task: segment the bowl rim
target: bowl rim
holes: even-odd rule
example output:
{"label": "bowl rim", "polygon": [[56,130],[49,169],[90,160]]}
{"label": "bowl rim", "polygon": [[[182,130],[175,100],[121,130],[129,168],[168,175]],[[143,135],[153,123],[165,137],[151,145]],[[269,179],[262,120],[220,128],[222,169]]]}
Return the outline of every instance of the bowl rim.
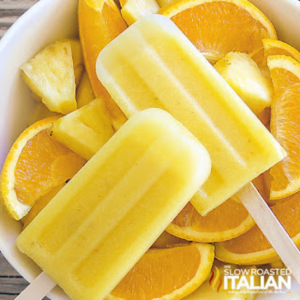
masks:
{"label": "bowl rim", "polygon": [[[60,33],[57,29],[60,23],[53,25],[53,27],[56,27],[57,35],[62,35],[67,34],[71,38],[76,37],[78,33],[67,25],[69,21],[75,21],[75,17],[74,12],[77,5],[77,0],[64,0],[63,6],[61,0],[41,0],[34,4],[9,28],[0,41],[0,65],[3,61],[5,64],[0,73],[3,75],[6,70],[6,62],[9,67],[13,60],[15,59],[9,60],[10,50],[14,49],[14,52],[18,51],[22,52],[22,49],[18,50],[18,44],[17,40],[19,37],[23,38],[22,34],[26,31],[31,31],[32,26],[39,27],[39,21],[43,20],[43,15],[51,13],[59,7],[63,7],[62,12],[58,14],[60,18],[63,15],[67,14],[66,24],[68,29],[64,30]],[[2,231],[9,231],[6,236],[11,235],[7,238],[0,239],[0,250],[2,255],[8,262],[23,278],[29,282],[31,281],[41,272],[38,266],[30,267],[31,263],[34,263],[28,258],[20,259],[23,254],[18,252],[17,257],[14,252],[16,247],[11,246],[10,240],[14,238],[14,232],[17,232],[16,228],[20,226],[19,222],[13,220],[4,212],[2,212],[2,207],[0,207],[0,218],[3,214],[3,223],[0,224]],[[50,292],[51,299],[58,299],[57,296],[59,293],[59,300],[67,299],[58,288],[56,288]],[[11,96],[9,93],[5,93],[5,97],[0,98],[0,103],[4,103],[9,102]],[[6,137],[2,140],[1,130],[7,130],[8,125],[0,122],[1,129],[0,132],[0,142],[5,141]],[[12,230],[7,230],[4,224],[5,224],[6,217],[11,220]],[[16,84],[14,77],[17,78],[18,76],[14,71],[12,74],[13,79],[9,83],[10,86]],[[6,91],[10,92],[11,88],[5,86],[5,81],[0,80],[0,84]],[[8,152],[11,145],[7,145],[7,152]],[[0,160],[0,172],[1,174],[2,165]],[[29,50],[33,48],[27,43]],[[67,13],[72,10],[72,18],[71,13]],[[45,28],[45,23],[43,23],[43,27]],[[4,113],[9,113],[9,110]],[[51,41],[52,37],[50,37],[50,43]],[[28,88],[28,95],[30,92]],[[53,36],[53,30],[51,34]]]}
{"label": "bowl rim", "polygon": [[[3,36],[0,41],[0,58],[2,52],[6,45],[11,39],[20,26],[24,23],[28,22],[32,15],[36,13],[38,10],[51,4],[54,0],[40,0],[34,4],[23,14],[15,21]],[[280,0],[278,1],[289,3],[287,4],[293,5],[298,9],[300,10],[300,0]],[[67,1],[69,0],[64,0]]]}
{"label": "bowl rim", "polygon": [[2,53],[7,45],[13,38],[19,29],[20,26],[24,25],[28,22],[29,22],[33,15],[37,13],[41,9],[43,9],[47,6],[51,4],[54,0],[40,0],[34,4],[17,19],[10,27],[3,36],[0,41],[0,58]]}

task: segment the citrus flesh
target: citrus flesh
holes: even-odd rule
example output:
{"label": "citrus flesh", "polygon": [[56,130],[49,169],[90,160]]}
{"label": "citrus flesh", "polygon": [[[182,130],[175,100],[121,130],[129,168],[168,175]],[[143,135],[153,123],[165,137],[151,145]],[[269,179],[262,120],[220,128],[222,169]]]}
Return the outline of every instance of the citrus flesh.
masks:
{"label": "citrus flesh", "polygon": [[[238,198],[237,196],[233,196],[205,216],[201,216],[193,206],[189,202],[168,227],[166,230],[173,235],[186,240],[197,242],[207,242],[205,243],[219,242],[229,240],[239,236],[246,232],[255,225],[254,221]],[[253,183],[264,199],[267,199],[268,194],[263,175],[261,175],[254,179]]]}
{"label": "citrus flesh", "polygon": [[107,300],[115,300],[119,299],[134,300],[144,300],[159,299],[170,300],[181,299],[199,287],[206,279],[210,273],[214,258],[214,246],[207,244],[199,244],[193,243],[193,244],[166,249],[153,249],[147,252],[111,293]]}
{"label": "citrus flesh", "polygon": [[[216,257],[220,260],[226,262],[244,265],[259,264],[265,264],[280,260],[278,256],[266,238],[256,224],[249,231],[234,239],[216,244]],[[300,193],[298,193],[271,207],[271,209],[287,232],[293,239],[296,245],[300,246]]]}
{"label": "citrus flesh", "polygon": [[186,244],[190,243],[187,240],[181,239],[171,234],[170,234],[166,231],[164,231],[154,243],[151,247],[152,248],[162,249],[163,248],[168,248],[176,246],[177,245]]}
{"label": "citrus flesh", "polygon": [[229,52],[241,52],[253,55],[260,50],[263,46],[262,40],[266,38],[278,39],[274,27],[264,14],[248,1],[244,0],[177,0],[162,8],[159,13],[169,17],[186,35],[206,58],[213,63],[223,58]]}
{"label": "citrus flesh", "polygon": [[280,55],[278,56],[270,56],[268,59],[268,64],[274,87],[274,97],[271,109],[271,132],[287,153],[287,157],[270,169],[270,173],[273,179],[271,182],[270,199],[273,200],[281,199],[293,194],[300,190],[300,142],[298,138],[300,134],[300,116],[299,114],[300,104],[299,100],[300,96],[300,63],[290,57]]}
{"label": "citrus flesh", "polygon": [[238,236],[250,229],[255,224],[253,220],[237,197],[232,197],[216,208],[205,216],[201,216],[190,202],[185,207],[167,228],[168,232],[180,238],[197,242],[215,242],[228,240]]}
{"label": "citrus flesh", "polygon": [[98,79],[96,72],[96,61],[99,54],[102,49],[116,37],[125,30],[127,26],[121,15],[119,9],[113,0],[80,0],[78,8],[79,22],[79,32],[83,51],[85,66],[94,94],[97,97],[104,98],[106,106],[114,123],[115,129],[119,129],[126,120],[125,116]]}
{"label": "citrus flesh", "polygon": [[8,211],[14,218],[18,220],[25,216],[37,200],[46,194],[53,188],[63,183],[73,177],[80,169],[85,164],[85,160],[64,146],[50,137],[50,126],[60,117],[52,117],[40,121],[34,124],[25,130],[16,141],[9,152],[2,171],[1,189],[4,203]]}
{"label": "citrus flesh", "polygon": [[266,59],[270,56],[275,55],[282,55],[289,56],[300,62],[300,52],[291,46],[281,41],[277,40],[268,39],[264,39],[263,41],[264,51],[264,55]]}

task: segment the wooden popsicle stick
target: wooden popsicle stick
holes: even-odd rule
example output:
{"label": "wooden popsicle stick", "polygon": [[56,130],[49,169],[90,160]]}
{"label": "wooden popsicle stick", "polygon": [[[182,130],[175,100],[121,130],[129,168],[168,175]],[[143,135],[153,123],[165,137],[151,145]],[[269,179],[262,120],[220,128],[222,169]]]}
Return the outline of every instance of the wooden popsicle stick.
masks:
{"label": "wooden popsicle stick", "polygon": [[249,183],[240,190],[237,194],[239,198],[246,208],[258,226],[270,243],[286,266],[291,271],[293,276],[300,285],[300,252],[297,247],[287,233],[272,211],[261,196],[252,183]]}
{"label": "wooden popsicle stick", "polygon": [[39,300],[44,298],[56,285],[56,284],[46,273],[42,272],[22,293],[14,300]]}

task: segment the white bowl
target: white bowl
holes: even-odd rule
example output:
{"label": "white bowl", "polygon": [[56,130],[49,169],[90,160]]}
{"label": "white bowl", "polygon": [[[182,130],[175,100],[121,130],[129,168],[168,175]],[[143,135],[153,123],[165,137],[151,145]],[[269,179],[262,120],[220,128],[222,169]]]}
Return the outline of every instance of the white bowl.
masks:
{"label": "white bowl", "polygon": [[[0,169],[13,142],[28,124],[30,114],[35,104],[28,89],[21,80],[19,69],[20,65],[27,61],[46,45],[60,38],[77,36],[77,0],[41,0],[18,20],[7,33],[0,42],[0,87],[1,92],[0,129]],[[280,39],[289,43],[300,50],[300,3],[296,0],[252,0],[271,20],[275,26]],[[15,241],[21,229],[20,224],[7,216],[5,212],[0,209],[0,249],[9,262],[26,280],[32,281],[41,271],[32,261],[18,251],[15,246]],[[281,294],[265,296],[260,295],[258,299],[287,300],[300,300],[300,288],[294,281],[292,292],[288,294]],[[53,293],[49,294],[49,298],[58,300],[69,299],[58,287]]]}

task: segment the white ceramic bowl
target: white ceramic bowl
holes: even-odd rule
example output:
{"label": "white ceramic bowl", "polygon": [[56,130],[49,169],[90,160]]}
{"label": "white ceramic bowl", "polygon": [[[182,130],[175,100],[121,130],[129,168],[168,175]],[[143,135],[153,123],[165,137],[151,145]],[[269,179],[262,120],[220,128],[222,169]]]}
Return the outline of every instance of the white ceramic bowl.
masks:
{"label": "white ceramic bowl", "polygon": [[[60,38],[77,36],[77,0],[41,0],[18,20],[11,28],[3,38],[0,43],[0,84],[1,96],[0,101],[1,105],[0,114],[0,169],[13,142],[28,124],[30,114],[35,104],[28,89],[21,80],[19,69],[20,65],[27,61],[46,45]],[[300,50],[300,3],[296,0],[250,0],[256,5],[269,17],[275,26],[280,39],[289,43]],[[15,240],[19,233],[21,228],[19,223],[12,220],[0,208],[0,250],[14,268],[30,282],[40,273],[40,269],[29,259],[15,248]],[[300,300],[300,288],[294,281],[292,292],[288,294],[261,296],[257,299],[288,300]],[[68,298],[59,288],[48,296],[52,299],[62,300]]]}

